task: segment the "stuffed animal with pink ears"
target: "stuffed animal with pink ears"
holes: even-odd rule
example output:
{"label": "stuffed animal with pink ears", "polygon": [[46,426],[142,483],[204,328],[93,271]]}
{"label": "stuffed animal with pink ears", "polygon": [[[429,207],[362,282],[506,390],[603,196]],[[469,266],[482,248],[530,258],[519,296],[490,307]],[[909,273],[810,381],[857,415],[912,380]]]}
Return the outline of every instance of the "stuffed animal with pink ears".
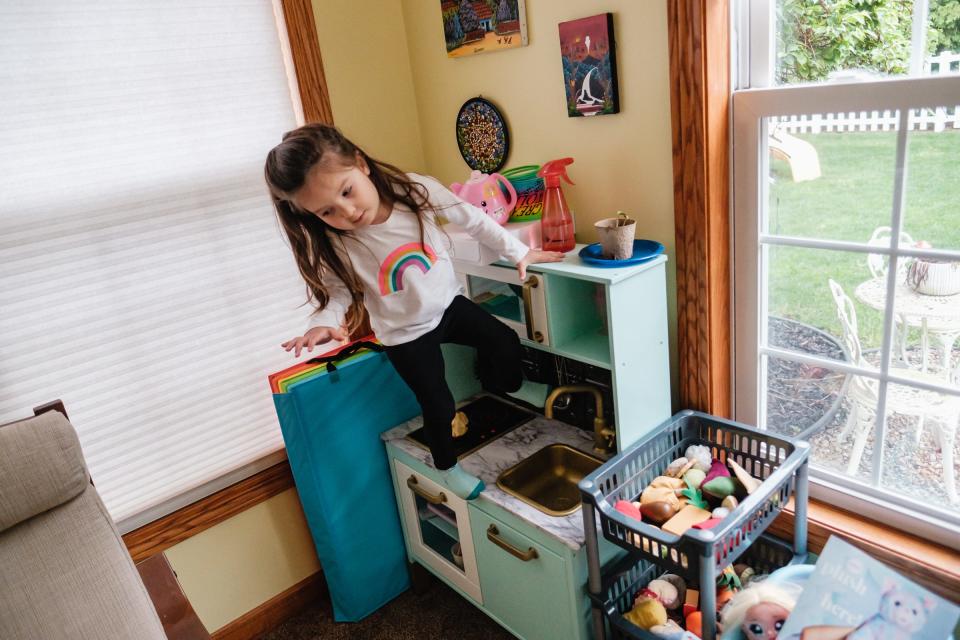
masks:
{"label": "stuffed animal with pink ears", "polygon": [[866,620],[852,632],[846,636],[847,640],[909,640],[922,637],[921,631],[925,624],[929,613],[936,607],[936,601],[928,597],[922,600],[900,587],[893,580],[887,579],[884,584],[884,592],[880,600],[878,612]]}

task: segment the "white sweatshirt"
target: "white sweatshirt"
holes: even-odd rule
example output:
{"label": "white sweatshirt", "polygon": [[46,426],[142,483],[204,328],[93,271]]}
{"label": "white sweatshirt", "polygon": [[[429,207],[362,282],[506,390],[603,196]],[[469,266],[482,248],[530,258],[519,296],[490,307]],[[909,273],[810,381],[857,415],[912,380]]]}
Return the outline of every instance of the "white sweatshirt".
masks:
{"label": "white sweatshirt", "polygon": [[[347,254],[364,288],[364,305],[369,314],[371,325],[379,340],[387,346],[408,343],[438,326],[444,312],[461,289],[453,268],[449,252],[452,242],[435,220],[438,214],[461,227],[473,237],[513,263],[519,262],[530,248],[507,232],[480,209],[461,200],[434,178],[411,173],[407,177],[427,188],[430,203],[438,209],[421,211],[424,230],[424,247],[420,246],[420,233],[416,214],[398,204],[385,222],[355,230],[339,237],[342,243],[337,252]],[[347,288],[334,274],[328,273],[324,278],[330,297],[327,306],[311,317],[310,326],[340,327],[351,301]]]}

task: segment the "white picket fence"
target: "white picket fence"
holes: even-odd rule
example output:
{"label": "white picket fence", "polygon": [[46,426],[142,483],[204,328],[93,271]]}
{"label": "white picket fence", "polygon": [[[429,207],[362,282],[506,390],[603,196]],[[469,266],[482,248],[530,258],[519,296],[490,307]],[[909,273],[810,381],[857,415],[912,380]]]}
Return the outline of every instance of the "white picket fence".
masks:
{"label": "white picket fence", "polygon": [[[897,129],[898,115],[893,110],[817,114],[771,118],[771,123],[776,124],[778,129],[793,133],[848,132],[857,131],[891,131]],[[960,105],[949,107],[940,107],[933,109],[917,109],[912,111],[909,118],[909,129],[920,131],[931,130],[937,132],[950,128],[960,130]],[[925,61],[925,75],[934,75],[945,73],[955,73],[960,71],[960,53],[946,53]]]}

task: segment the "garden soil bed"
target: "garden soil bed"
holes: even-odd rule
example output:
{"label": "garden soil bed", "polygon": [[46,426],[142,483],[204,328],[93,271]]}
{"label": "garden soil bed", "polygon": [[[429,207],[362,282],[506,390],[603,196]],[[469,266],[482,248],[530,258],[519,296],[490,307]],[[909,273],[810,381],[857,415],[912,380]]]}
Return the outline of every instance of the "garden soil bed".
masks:
{"label": "garden soil bed", "polygon": [[[852,432],[840,438],[847,417],[848,403],[841,397],[845,375],[825,368],[771,357],[769,361],[766,428],[776,432],[806,439],[812,444],[811,464],[845,474],[855,436]],[[881,480],[882,487],[898,494],[912,496],[931,505],[955,511],[957,507],[949,505],[944,487],[941,447],[934,431],[928,426],[922,430],[917,441],[917,420],[894,414],[888,419],[885,443],[884,468]],[[839,361],[847,360],[838,339],[808,325],[788,319],[770,318],[769,339],[771,345]],[[874,440],[871,433],[856,475],[858,479],[870,483]],[[960,478],[960,436],[953,442],[956,478]],[[919,348],[914,347],[906,353],[912,366],[920,362]],[[878,353],[865,353],[865,358],[877,367]],[[960,357],[959,349],[954,351],[954,358]]]}

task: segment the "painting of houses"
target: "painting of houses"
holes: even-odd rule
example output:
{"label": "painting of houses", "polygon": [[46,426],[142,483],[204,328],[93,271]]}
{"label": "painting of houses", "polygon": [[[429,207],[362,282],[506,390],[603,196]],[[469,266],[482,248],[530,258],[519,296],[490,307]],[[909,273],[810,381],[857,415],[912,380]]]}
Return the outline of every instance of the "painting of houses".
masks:
{"label": "painting of houses", "polygon": [[527,38],[524,0],[441,0],[441,10],[447,53],[449,57],[458,57],[525,46]]}
{"label": "painting of houses", "polygon": [[612,14],[606,13],[559,24],[559,34],[568,116],[579,117],[619,113],[619,105]]}

